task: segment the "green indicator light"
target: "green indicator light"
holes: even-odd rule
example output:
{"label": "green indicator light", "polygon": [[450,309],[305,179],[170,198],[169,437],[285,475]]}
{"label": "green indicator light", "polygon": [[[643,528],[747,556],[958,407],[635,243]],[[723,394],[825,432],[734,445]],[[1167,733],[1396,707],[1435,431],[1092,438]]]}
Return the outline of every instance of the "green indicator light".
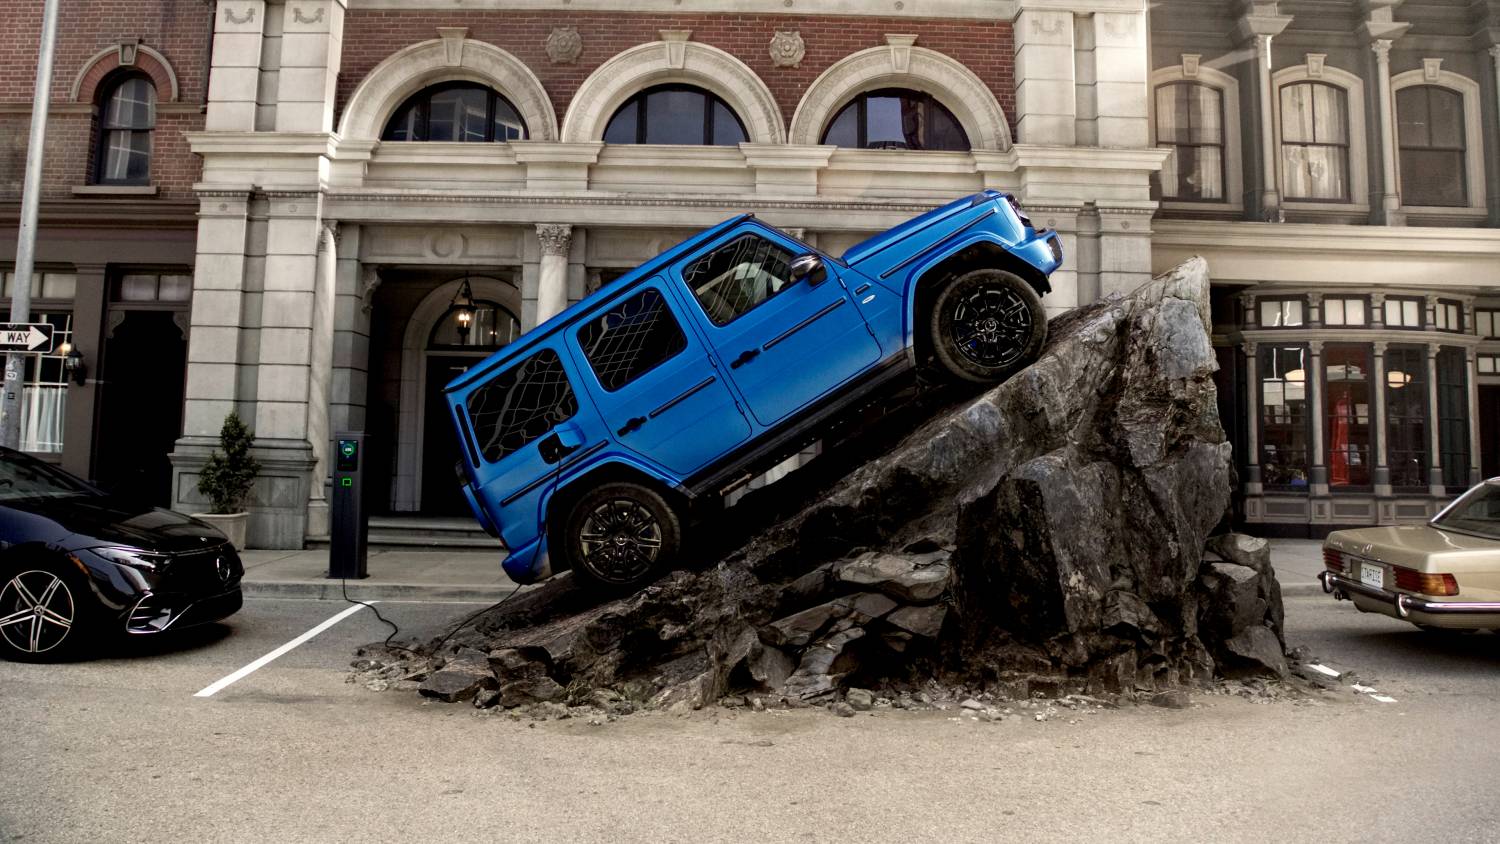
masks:
{"label": "green indicator light", "polygon": [[348,488],[352,488],[352,478],[347,476],[340,479],[341,487]]}

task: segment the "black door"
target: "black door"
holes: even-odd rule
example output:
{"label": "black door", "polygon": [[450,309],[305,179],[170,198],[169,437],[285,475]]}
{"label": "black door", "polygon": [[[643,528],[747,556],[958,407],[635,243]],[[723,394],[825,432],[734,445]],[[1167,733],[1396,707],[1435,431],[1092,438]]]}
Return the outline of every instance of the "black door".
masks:
{"label": "black door", "polygon": [[187,342],[171,311],[129,310],[105,341],[100,380],[102,389],[98,414],[95,477],[104,489],[164,507],[171,505],[171,465],[168,457],[181,430]]}
{"label": "black door", "polygon": [[426,394],[424,403],[421,513],[438,516],[470,516],[470,511],[463,497],[454,466],[461,456],[451,418],[443,402],[443,387],[483,358],[472,356],[428,354],[426,366]]}
{"label": "black door", "polygon": [[1478,412],[1480,428],[1480,446],[1482,473],[1483,478],[1492,478],[1500,475],[1500,386],[1480,385],[1478,389]]}

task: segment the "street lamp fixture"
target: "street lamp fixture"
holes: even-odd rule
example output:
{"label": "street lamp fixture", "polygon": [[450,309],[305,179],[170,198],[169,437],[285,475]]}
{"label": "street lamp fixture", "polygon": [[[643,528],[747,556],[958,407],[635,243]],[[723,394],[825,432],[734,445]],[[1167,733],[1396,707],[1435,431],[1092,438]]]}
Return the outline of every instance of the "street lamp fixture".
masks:
{"label": "street lamp fixture", "polygon": [[452,302],[452,307],[457,309],[457,328],[461,345],[467,345],[471,324],[473,320],[476,308],[467,274]]}
{"label": "street lamp fixture", "polygon": [[72,381],[79,386],[86,384],[88,369],[81,352],[71,343],[62,343],[56,351],[62,356],[64,370]]}

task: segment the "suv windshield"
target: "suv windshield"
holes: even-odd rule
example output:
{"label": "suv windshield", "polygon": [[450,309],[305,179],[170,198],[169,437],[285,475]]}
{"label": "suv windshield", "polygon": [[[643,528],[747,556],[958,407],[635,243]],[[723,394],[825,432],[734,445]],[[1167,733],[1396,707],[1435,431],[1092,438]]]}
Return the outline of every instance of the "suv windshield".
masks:
{"label": "suv windshield", "polygon": [[1475,487],[1451,505],[1431,522],[1432,526],[1500,540],[1500,481],[1491,480]]}
{"label": "suv windshield", "polygon": [[0,502],[31,499],[60,498],[99,494],[96,490],[68,474],[34,458],[13,452],[0,452]]}

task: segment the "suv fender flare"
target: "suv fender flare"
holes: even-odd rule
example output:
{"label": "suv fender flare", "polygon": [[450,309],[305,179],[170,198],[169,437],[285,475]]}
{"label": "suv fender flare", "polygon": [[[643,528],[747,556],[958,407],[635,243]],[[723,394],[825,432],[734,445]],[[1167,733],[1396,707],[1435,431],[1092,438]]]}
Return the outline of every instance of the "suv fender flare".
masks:
{"label": "suv fender flare", "polygon": [[1040,270],[1009,250],[1014,246],[992,232],[979,231],[944,244],[940,251],[936,251],[915,267],[908,276],[904,290],[903,339],[906,348],[914,354],[917,337],[917,313],[924,296],[930,295],[932,280],[943,273],[943,265],[951,262],[965,250],[978,245],[992,247],[995,254],[962,264],[967,270],[988,267],[1012,272],[1026,280],[1041,296],[1051,291],[1050,283]]}
{"label": "suv fender flare", "polygon": [[[606,481],[626,480],[645,484],[659,489],[673,506],[683,506],[695,497],[680,481],[650,463],[632,455],[613,453],[601,458],[576,475],[570,476],[551,487],[540,504],[539,521],[539,535],[550,539],[571,500],[592,486]],[[554,553],[554,571],[564,570],[565,564],[557,567],[560,557]]]}

